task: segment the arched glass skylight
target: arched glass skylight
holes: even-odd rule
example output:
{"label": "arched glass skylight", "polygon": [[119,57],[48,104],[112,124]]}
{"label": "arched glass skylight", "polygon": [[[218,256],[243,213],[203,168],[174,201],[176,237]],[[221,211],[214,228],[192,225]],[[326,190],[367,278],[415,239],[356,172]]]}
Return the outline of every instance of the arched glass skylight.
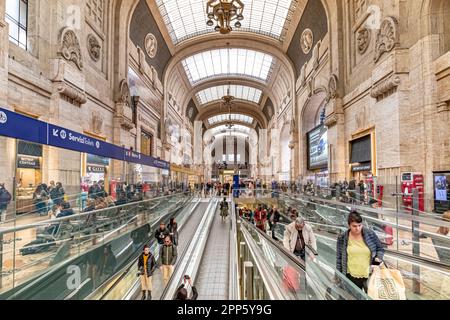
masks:
{"label": "arched glass skylight", "polygon": [[208,88],[197,93],[197,98],[200,104],[203,105],[211,102],[220,100],[228,94],[228,87],[230,90],[230,95],[238,99],[253,102],[259,105],[261,98],[262,94],[261,90],[246,86],[238,85],[233,85],[229,86],[224,84],[223,86],[219,86]]}
{"label": "arched glass skylight", "polygon": [[219,123],[224,122],[231,120],[231,121],[236,121],[245,123],[252,124],[254,120],[253,118],[245,115],[237,114],[231,114],[231,119],[230,118],[230,114],[223,114],[225,115],[220,115],[212,117],[208,119],[209,124],[212,125]]}
{"label": "arched glass skylight", "polygon": [[270,55],[260,52],[252,50],[234,48],[232,49],[220,49],[203,52],[189,57],[182,61],[184,67],[189,80],[192,86],[204,80],[217,77],[232,76],[241,76],[258,79],[267,82],[271,73],[274,62],[274,58]]}
{"label": "arched glass skylight", "polygon": [[250,128],[245,126],[239,125],[234,125],[231,129],[226,126],[227,125],[223,125],[212,129],[213,134],[216,135],[222,133],[237,133],[250,134]]}
{"label": "arched glass skylight", "polygon": [[[196,36],[208,33],[215,32],[213,27],[208,27],[206,24],[207,19],[206,12],[206,0],[156,0],[156,2],[173,42],[175,45],[183,41]],[[244,0],[244,20],[240,22],[243,24],[239,31],[253,32],[269,36],[281,41],[284,41],[285,32],[289,25],[292,14],[295,10],[297,4],[297,0]]]}

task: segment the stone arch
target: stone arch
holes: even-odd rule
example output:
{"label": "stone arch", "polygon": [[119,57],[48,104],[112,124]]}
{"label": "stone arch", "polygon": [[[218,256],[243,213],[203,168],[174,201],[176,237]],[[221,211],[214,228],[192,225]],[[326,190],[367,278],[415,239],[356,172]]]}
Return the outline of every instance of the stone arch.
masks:
{"label": "stone arch", "polygon": [[113,28],[114,32],[113,51],[113,63],[112,67],[113,71],[112,76],[112,82],[114,93],[114,101],[118,99],[119,90],[121,81],[128,78],[128,66],[129,62],[128,55],[129,48],[128,48],[131,20],[133,13],[139,2],[139,0],[115,0],[113,7],[114,11]]}
{"label": "stone arch", "polygon": [[299,146],[301,157],[301,166],[300,166],[303,176],[308,172],[307,163],[308,150],[307,149],[307,141],[306,137],[308,132],[312,130],[320,124],[320,114],[327,103],[327,92],[323,89],[319,89],[310,97],[304,106],[301,112],[301,122],[300,126],[301,128],[300,133],[302,142]]}
{"label": "stone arch", "polygon": [[439,35],[439,50],[437,58],[450,50],[450,1],[446,0],[424,0],[422,4],[422,11],[421,15],[422,21],[421,25],[424,34],[422,34],[423,36],[430,35]]}
{"label": "stone arch", "polygon": [[[272,55],[276,59],[280,62],[288,72],[289,76],[289,80],[291,87],[291,92],[295,92],[295,75],[293,63],[281,49],[270,42],[270,44],[262,40],[257,35],[250,35],[250,40],[248,33],[244,36],[240,35],[234,35],[219,39],[211,35],[200,36],[193,39],[189,44],[179,48],[166,67],[164,74],[164,86],[166,86],[166,81],[171,78],[172,73],[176,72],[177,67],[184,58],[204,51],[211,50],[211,48],[218,49],[231,47],[232,48],[239,48],[255,50]],[[254,81],[255,86],[259,84]],[[226,46],[228,42],[230,45]]]}

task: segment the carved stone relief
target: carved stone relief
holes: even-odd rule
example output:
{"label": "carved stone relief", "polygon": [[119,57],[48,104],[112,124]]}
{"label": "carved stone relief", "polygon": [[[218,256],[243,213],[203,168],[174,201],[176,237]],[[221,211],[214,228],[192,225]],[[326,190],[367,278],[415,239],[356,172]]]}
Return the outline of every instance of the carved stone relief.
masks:
{"label": "carved stone relief", "polygon": [[97,38],[93,34],[89,34],[87,38],[88,50],[89,54],[93,61],[97,62],[100,60],[101,56],[101,46]]}
{"label": "carved stone relief", "polygon": [[338,79],[337,76],[333,74],[330,78],[328,84],[328,98],[329,100],[334,99],[337,97]]}
{"label": "carved stone relief", "polygon": [[119,97],[118,102],[121,103],[125,104],[130,107],[131,107],[131,96],[130,89],[126,80],[122,80],[120,84]]}
{"label": "carved stone relief", "polygon": [[80,44],[78,38],[76,34],[71,28],[66,28],[62,30],[60,42],[60,47],[59,54],[65,59],[72,62],[82,71],[83,64]]}
{"label": "carved stone relief", "polygon": [[359,54],[364,54],[367,50],[370,44],[371,38],[371,32],[368,28],[364,27],[358,31],[357,34],[357,47]]}
{"label": "carved stone relief", "polygon": [[371,96],[378,99],[382,96],[400,85],[401,81],[400,77],[398,75],[394,74],[378,83],[372,87],[371,92]]}
{"label": "carved stone relief", "polygon": [[102,131],[103,124],[104,120],[100,113],[98,112],[93,112],[92,119],[92,131],[97,134],[100,134]]}
{"label": "carved stone relief", "polygon": [[398,24],[397,20],[393,17],[386,17],[383,21],[377,35],[376,42],[375,51],[375,55],[374,59],[376,63],[381,57],[385,53],[392,51],[398,42]]}
{"label": "carved stone relief", "polygon": [[158,45],[156,37],[152,34],[150,33],[146,36],[145,41],[145,49],[150,58],[152,58],[152,59],[156,56],[158,48]]}
{"label": "carved stone relief", "polygon": [[313,45],[314,39],[313,33],[310,28],[306,29],[305,29],[302,34],[300,39],[301,43],[301,47],[304,54],[308,54],[311,50]]}

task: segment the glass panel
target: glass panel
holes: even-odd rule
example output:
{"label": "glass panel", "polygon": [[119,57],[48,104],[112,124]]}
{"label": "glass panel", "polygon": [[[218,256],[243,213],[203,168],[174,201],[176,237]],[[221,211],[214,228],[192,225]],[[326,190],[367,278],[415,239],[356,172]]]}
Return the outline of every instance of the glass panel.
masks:
{"label": "glass panel", "polygon": [[[258,79],[268,82],[274,62],[274,58],[269,55],[251,50],[243,49],[220,49],[200,53],[185,59],[182,63],[185,69],[187,75],[192,85],[207,79],[218,77],[233,76],[244,76]],[[262,68],[263,62],[268,67]]]}
{"label": "glass panel", "polygon": [[[167,26],[171,37],[175,45],[190,38],[200,35],[215,32],[214,27],[210,27],[206,25],[207,18],[206,13],[205,1],[201,0],[185,0],[181,1],[173,0],[157,0],[156,2],[163,18]],[[240,22],[243,24],[239,31],[244,32],[253,32],[269,36],[281,41],[284,41],[284,31],[288,29],[289,23],[287,19],[289,12],[293,13],[297,6],[297,2],[290,0],[247,0],[244,4],[244,20]],[[278,27],[281,23],[282,27]]]}
{"label": "glass panel", "polygon": [[235,85],[227,86],[224,85],[206,89],[199,92],[196,96],[201,105],[207,104],[211,102],[221,100],[227,93],[228,88],[230,88],[230,94],[236,98],[242,100],[253,102],[259,104],[262,95],[262,91],[258,89],[253,88],[239,85]]}
{"label": "glass panel", "polygon": [[17,21],[19,21],[19,1],[17,0],[6,0],[6,14],[8,15],[13,19]]}

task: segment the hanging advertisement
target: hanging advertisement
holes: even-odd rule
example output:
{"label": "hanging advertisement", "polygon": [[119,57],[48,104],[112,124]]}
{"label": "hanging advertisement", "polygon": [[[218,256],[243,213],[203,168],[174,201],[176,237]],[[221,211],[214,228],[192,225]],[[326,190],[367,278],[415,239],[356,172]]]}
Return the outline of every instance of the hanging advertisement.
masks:
{"label": "hanging advertisement", "polygon": [[322,125],[307,133],[308,151],[308,170],[328,169],[328,149],[327,128]]}
{"label": "hanging advertisement", "polygon": [[442,213],[450,209],[450,172],[434,172],[433,183],[434,181],[434,197],[435,211],[438,213]]}

